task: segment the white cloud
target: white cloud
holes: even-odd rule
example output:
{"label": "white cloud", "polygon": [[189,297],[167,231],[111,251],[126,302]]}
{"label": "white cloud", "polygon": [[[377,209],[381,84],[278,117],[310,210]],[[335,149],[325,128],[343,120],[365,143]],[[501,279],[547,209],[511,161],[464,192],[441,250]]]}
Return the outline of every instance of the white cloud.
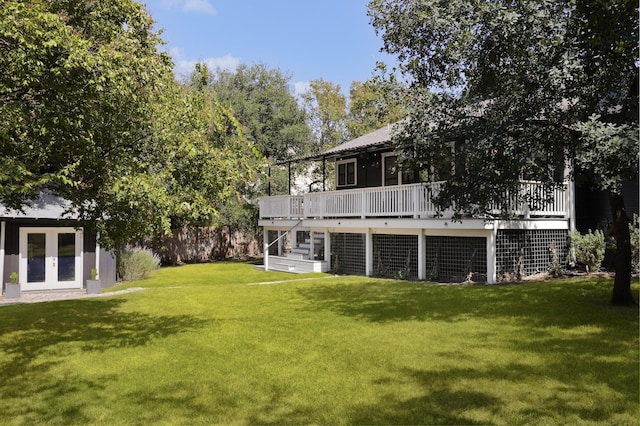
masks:
{"label": "white cloud", "polygon": [[178,8],[186,12],[192,12],[203,13],[213,15],[217,13],[215,9],[209,1],[210,0],[163,0],[162,3],[164,7],[169,9]]}
{"label": "white cloud", "polygon": [[228,54],[222,57],[212,57],[199,59],[195,60],[184,57],[180,49],[176,48],[171,48],[168,52],[173,59],[175,65],[174,68],[174,73],[177,79],[180,80],[189,77],[193,71],[196,63],[205,63],[211,71],[218,69],[229,71],[233,71],[242,63],[241,59]]}

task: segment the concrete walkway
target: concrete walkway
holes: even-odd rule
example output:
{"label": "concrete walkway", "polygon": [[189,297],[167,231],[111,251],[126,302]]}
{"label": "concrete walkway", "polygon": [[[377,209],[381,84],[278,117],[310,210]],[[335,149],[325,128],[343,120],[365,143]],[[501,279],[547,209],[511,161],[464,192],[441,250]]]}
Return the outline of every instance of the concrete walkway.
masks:
{"label": "concrete walkway", "polygon": [[0,306],[9,305],[55,301],[103,297],[142,291],[144,288],[136,287],[117,291],[97,294],[87,294],[85,290],[71,290],[49,291],[36,291],[22,292],[20,298],[7,299],[4,296],[0,297]]}

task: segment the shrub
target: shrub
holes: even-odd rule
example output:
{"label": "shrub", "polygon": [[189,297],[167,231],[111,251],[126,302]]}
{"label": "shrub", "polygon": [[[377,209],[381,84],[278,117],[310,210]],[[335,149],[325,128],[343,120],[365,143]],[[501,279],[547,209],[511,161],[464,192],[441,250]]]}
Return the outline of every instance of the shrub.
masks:
{"label": "shrub", "polygon": [[136,248],[137,249],[127,249],[121,250],[118,260],[118,273],[122,281],[131,281],[146,279],[152,271],[158,269],[160,264],[160,259],[150,251]]}
{"label": "shrub", "polygon": [[587,271],[597,271],[604,259],[605,250],[606,246],[604,233],[599,230],[592,231],[590,229],[586,234],[582,235],[576,231],[571,232],[570,238],[576,261],[587,266]]}
{"label": "shrub", "polygon": [[631,243],[632,249],[632,271],[636,273],[640,273],[640,229],[639,224],[640,220],[637,214],[634,214],[632,223],[629,224],[630,236]]}

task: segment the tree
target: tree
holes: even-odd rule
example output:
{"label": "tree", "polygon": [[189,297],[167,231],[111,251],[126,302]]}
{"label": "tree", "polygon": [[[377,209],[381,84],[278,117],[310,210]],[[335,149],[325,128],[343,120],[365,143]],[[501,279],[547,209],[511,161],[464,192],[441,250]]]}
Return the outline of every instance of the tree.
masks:
{"label": "tree", "polygon": [[[442,2],[423,0],[373,0],[368,4],[371,22],[383,39],[385,51],[398,57],[401,70],[409,82],[409,120],[394,141],[405,165],[424,168],[443,163],[456,164],[455,171],[436,200],[442,208],[454,205],[459,213],[487,213],[491,205],[504,205],[503,193],[518,194],[518,181],[523,177],[539,179],[549,191],[561,185],[566,176],[562,173],[564,164],[573,164],[572,172],[577,182],[588,180],[595,187],[609,191],[618,247],[612,303],[617,304],[634,304],[630,288],[631,250],[626,215],[622,198],[622,181],[638,179],[638,23],[637,2],[626,0],[602,1],[580,0],[526,0],[515,2],[506,0]],[[523,194],[529,203],[544,202],[544,198]],[[446,145],[455,140],[455,150]]]}
{"label": "tree", "polygon": [[387,82],[377,76],[362,83],[356,81],[352,82],[350,89],[349,104],[346,125],[350,139],[353,139],[383,127],[394,123],[406,117],[407,112],[404,108],[402,100],[396,97],[399,92],[396,81]]}
{"label": "tree", "polygon": [[[229,106],[241,125],[245,137],[253,143],[270,164],[302,157],[310,153],[313,140],[306,119],[305,111],[299,106],[296,99],[288,90],[291,77],[277,68],[271,69],[260,63],[249,66],[241,65],[234,71],[217,70],[211,73],[207,81],[209,86],[215,93],[217,99],[223,104]],[[271,190],[276,193],[288,193],[287,172],[280,172],[274,167],[271,178],[272,184]],[[255,189],[255,195],[264,195],[268,190],[264,187],[259,187]]]}
{"label": "tree", "polygon": [[306,110],[309,118],[309,123],[316,143],[313,154],[318,154],[339,144],[345,141],[347,137],[345,124],[346,114],[346,98],[341,92],[340,86],[321,79],[310,81],[309,90],[301,95]]}
{"label": "tree", "polygon": [[152,30],[153,22],[141,4],[132,0],[78,1],[39,0],[31,2],[4,0],[0,12],[0,113],[3,118],[0,128],[0,201],[11,208],[19,209],[45,189],[70,201],[88,228],[98,231],[103,247],[117,248],[134,238],[168,233],[172,220],[196,221],[216,214],[215,203],[232,196],[235,182],[249,173],[247,158],[252,157],[251,145],[242,140],[235,121],[229,111],[219,106],[206,106],[201,95],[184,90],[175,82],[169,57],[156,49],[163,41]]}

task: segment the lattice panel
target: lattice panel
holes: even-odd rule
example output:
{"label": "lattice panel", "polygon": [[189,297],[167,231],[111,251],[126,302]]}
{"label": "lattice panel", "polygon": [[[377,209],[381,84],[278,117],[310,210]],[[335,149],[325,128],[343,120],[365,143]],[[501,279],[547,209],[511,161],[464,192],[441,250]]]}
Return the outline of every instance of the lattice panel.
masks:
{"label": "lattice panel", "polygon": [[496,242],[496,267],[498,280],[512,279],[547,271],[553,259],[554,251],[560,263],[564,263],[568,252],[568,232],[564,230],[498,230]]}
{"label": "lattice panel", "polygon": [[331,261],[332,271],[339,274],[366,275],[366,241],[365,234],[351,233],[332,233],[330,237],[331,239]]}
{"label": "lattice panel", "polygon": [[373,274],[377,276],[400,279],[417,279],[418,273],[418,237],[414,235],[399,235],[373,234]]}
{"label": "lattice panel", "polygon": [[486,239],[482,237],[457,237],[435,236],[425,236],[426,274],[428,280],[444,282],[461,282],[470,280],[484,283],[487,279],[487,266]]}

